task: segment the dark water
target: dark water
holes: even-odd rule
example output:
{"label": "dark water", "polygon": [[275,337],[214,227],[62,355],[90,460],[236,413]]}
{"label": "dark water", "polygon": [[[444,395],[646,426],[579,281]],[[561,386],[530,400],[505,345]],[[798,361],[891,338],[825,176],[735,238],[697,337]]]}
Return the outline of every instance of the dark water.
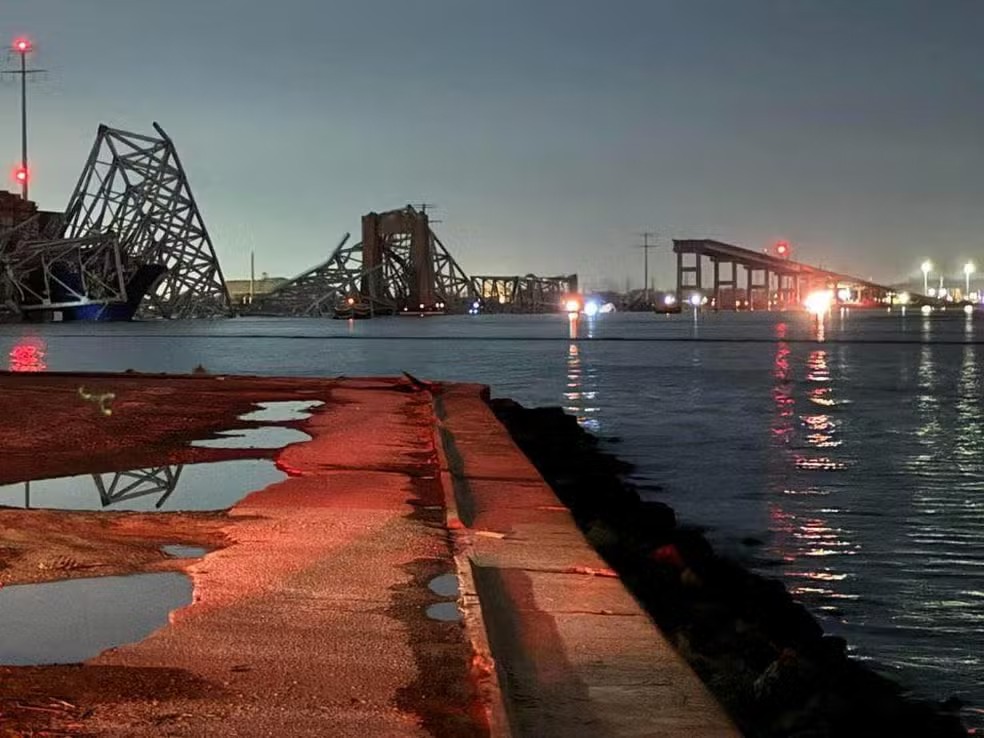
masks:
{"label": "dark water", "polygon": [[94,657],[106,649],[141,640],[166,623],[170,612],[192,602],[192,583],[185,574],[164,573],[113,577],[87,578],[36,584],[6,586],[0,589],[0,664],[29,665],[78,662]]}
{"label": "dark water", "polygon": [[[835,633],[846,635],[856,653],[925,695],[943,699],[953,693],[984,708],[984,316],[951,312],[929,316],[870,313],[835,315],[824,324],[820,342],[816,323],[807,314],[710,314],[695,322],[690,316],[610,315],[580,324],[579,341],[570,341],[567,316],[404,318],[357,322],[277,320],[0,328],[0,350],[16,369],[188,371],[202,363],[209,371],[313,376],[394,374],[404,370],[423,378],[488,382],[496,394],[531,404],[564,405],[586,427],[610,440],[610,449],[638,465],[637,478],[645,493],[670,503],[685,521],[708,527],[716,545],[770,575],[777,576]],[[741,544],[745,537],[762,541],[758,547]]]}

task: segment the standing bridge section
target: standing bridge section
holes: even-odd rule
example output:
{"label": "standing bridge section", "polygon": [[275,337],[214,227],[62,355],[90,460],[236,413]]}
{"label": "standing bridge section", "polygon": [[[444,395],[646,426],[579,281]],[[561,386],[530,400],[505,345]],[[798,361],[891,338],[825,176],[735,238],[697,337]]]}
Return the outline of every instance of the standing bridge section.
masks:
{"label": "standing bridge section", "polygon": [[827,270],[794,260],[709,239],[683,239],[673,241],[673,249],[677,259],[676,295],[679,302],[688,301],[694,294],[708,298],[713,309],[786,309],[800,306],[807,295],[817,290],[849,291],[850,297],[840,301],[863,305],[891,305],[897,295],[892,288],[852,276]]}

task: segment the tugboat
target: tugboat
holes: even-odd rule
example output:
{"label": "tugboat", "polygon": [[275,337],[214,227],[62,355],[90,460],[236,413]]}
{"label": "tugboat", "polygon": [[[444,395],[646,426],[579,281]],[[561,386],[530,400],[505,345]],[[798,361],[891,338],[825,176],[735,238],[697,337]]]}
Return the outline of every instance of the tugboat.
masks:
{"label": "tugboat", "polygon": [[368,319],[373,317],[377,314],[370,302],[359,300],[350,296],[344,301],[336,305],[333,309],[332,317],[335,319]]}

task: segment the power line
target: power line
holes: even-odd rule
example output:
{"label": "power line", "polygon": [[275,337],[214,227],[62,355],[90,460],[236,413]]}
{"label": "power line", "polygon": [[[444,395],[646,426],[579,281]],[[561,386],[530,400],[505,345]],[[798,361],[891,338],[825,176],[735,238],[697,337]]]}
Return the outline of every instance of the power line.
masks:
{"label": "power line", "polygon": [[[657,239],[657,233],[650,231],[647,231],[636,234],[643,238],[643,244],[635,244],[635,247],[643,249],[644,255],[644,298],[647,305],[651,304],[651,293],[649,281],[649,250],[658,246]],[[652,238],[652,243],[649,242]]]}

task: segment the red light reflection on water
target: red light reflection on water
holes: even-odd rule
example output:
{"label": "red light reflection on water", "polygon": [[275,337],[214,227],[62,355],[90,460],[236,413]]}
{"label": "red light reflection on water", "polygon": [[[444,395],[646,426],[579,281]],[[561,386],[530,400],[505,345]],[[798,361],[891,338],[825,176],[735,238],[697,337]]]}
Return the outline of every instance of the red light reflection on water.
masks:
{"label": "red light reflection on water", "polygon": [[47,365],[45,361],[46,351],[46,344],[41,338],[23,338],[18,344],[13,346],[9,353],[9,368],[11,372],[41,372],[47,370]]}

